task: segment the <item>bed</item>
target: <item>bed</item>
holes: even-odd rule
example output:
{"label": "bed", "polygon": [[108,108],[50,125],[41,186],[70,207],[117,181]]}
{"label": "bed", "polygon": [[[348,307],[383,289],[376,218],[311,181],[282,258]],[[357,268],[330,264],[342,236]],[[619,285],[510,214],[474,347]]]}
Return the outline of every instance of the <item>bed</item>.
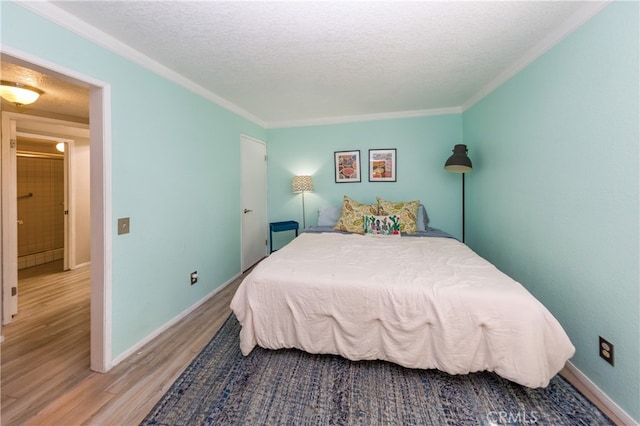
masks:
{"label": "bed", "polygon": [[385,360],[409,368],[438,369],[454,375],[479,371],[492,371],[507,379],[531,388],[547,386],[551,378],[562,369],[575,350],[561,326],[548,310],[522,286],[472,251],[469,247],[444,233],[428,228],[397,238],[379,238],[320,227],[307,231],[257,265],[240,285],[231,303],[231,308],[241,324],[240,345],[243,354],[248,355],[256,345],[268,349],[295,348],[312,353],[340,355],[351,360]]}

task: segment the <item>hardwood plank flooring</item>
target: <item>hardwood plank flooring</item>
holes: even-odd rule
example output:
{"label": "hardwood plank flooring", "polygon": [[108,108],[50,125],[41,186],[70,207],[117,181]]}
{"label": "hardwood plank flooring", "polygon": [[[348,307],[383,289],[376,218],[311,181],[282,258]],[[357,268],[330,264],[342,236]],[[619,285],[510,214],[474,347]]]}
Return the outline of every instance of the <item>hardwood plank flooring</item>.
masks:
{"label": "hardwood plank flooring", "polygon": [[89,375],[89,296],[90,292],[89,269],[85,268],[66,272],[62,272],[62,260],[19,271],[19,283],[18,314],[11,323],[3,328],[4,341],[1,348],[2,366],[2,424],[20,424],[52,400],[57,393],[65,393]]}
{"label": "hardwood plank flooring", "polygon": [[[2,345],[2,424],[6,426],[21,425],[138,425],[180,374],[210,340],[230,314],[229,303],[245,273],[178,323],[105,374],[89,371],[89,294],[90,280],[88,268],[60,273],[62,265],[48,264],[21,272],[19,316],[16,321],[3,329],[5,341]],[[562,373],[619,425],[624,424],[586,389],[565,369]]]}
{"label": "hardwood plank flooring", "polygon": [[243,276],[233,282],[181,321],[104,375],[89,370],[90,278],[89,268],[63,272],[61,263],[53,262],[20,272],[19,314],[12,323],[3,328],[4,341],[1,348],[2,425],[133,425],[139,423],[168,389],[173,382],[209,341],[231,313],[229,303]]}

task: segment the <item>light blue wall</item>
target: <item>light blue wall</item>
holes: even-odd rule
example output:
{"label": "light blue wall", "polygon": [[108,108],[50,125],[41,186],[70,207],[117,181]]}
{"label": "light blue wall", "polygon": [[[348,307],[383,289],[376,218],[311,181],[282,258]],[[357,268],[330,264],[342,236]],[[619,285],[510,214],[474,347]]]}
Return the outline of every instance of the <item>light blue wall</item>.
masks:
{"label": "light blue wall", "polygon": [[[551,310],[565,328],[578,351],[571,362],[635,419],[640,421],[639,198],[639,56],[638,2],[615,2],[481,102],[463,114],[464,137],[474,161],[474,173],[468,176],[468,224],[467,243],[475,250],[522,283]],[[615,368],[597,356],[599,334],[615,344]]]}
{"label": "light blue wall", "polygon": [[[113,218],[131,216],[131,235],[113,237],[113,353],[115,357],[240,271],[239,133],[267,140],[269,220],[302,220],[300,195],[290,193],[291,177],[296,174],[313,174],[316,192],[307,195],[307,225],[315,224],[318,207],[339,204],[344,193],[362,202],[373,202],[376,196],[397,200],[420,199],[428,208],[432,225],[461,237],[460,175],[444,172],[443,164],[455,143],[468,143],[475,170],[467,178],[467,243],[527,287],[559,318],[578,350],[572,362],[628,412],[638,419],[640,349],[638,199],[639,164],[638,105],[638,3],[615,3],[465,114],[322,126],[265,130],[11,3],[1,2],[3,44],[112,84],[113,180]],[[359,149],[365,170],[369,148],[398,148],[398,183],[334,183],[333,151]],[[597,335],[610,339],[616,346],[616,367],[611,367],[597,357]],[[188,272],[198,269],[201,281],[194,287],[188,286]],[[212,217],[226,226],[216,228]]]}
{"label": "light blue wall", "polygon": [[[2,44],[111,84],[112,102],[113,252],[113,357],[119,355],[213,290],[240,272],[240,133],[265,140],[263,129],[205,99],[186,90],[12,3],[2,2]],[[131,234],[117,237],[115,221],[120,217],[131,217]],[[200,276],[198,284],[190,286],[189,273],[197,269]]]}
{"label": "light blue wall", "polygon": [[[305,193],[306,219],[307,226],[316,225],[318,208],[331,205],[341,205],[344,194],[364,203],[376,202],[377,196],[393,201],[406,201],[418,199],[425,205],[431,220],[430,226],[439,228],[458,236],[461,232],[461,175],[445,172],[443,167],[454,145],[462,140],[461,114],[452,114],[416,118],[293,128],[273,129],[267,131],[268,169],[268,194],[269,216],[270,221],[297,220],[302,225],[302,212],[301,195],[290,192],[292,176],[299,174],[313,175],[314,193]],[[397,148],[397,182],[369,182],[367,173],[368,167],[368,149]],[[365,172],[360,183],[335,183],[334,151],[360,150],[361,166]]]}

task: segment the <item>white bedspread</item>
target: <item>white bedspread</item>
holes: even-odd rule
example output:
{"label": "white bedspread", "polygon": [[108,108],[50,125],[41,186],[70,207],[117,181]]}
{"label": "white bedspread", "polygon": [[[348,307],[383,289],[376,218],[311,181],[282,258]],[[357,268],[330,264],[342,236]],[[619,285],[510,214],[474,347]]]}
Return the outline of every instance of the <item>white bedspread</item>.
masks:
{"label": "white bedspread", "polygon": [[545,307],[522,286],[458,241],[445,238],[381,238],[333,233],[315,234],[304,233],[260,263],[245,279],[232,300],[231,307],[242,326],[240,338],[242,354],[248,355],[256,345],[269,349],[296,348],[312,353],[338,354],[352,360],[387,360],[409,368],[435,368],[454,375],[485,370],[493,371],[505,378],[529,387],[545,387],[553,376],[562,369],[575,350],[561,326]]}

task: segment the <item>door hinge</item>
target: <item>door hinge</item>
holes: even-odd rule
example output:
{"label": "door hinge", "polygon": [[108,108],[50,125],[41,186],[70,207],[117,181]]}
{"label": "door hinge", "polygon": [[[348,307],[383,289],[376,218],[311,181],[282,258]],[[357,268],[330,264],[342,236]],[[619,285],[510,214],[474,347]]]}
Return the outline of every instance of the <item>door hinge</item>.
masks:
{"label": "door hinge", "polygon": [[64,215],[68,215],[69,214],[69,210],[64,210]]}
{"label": "door hinge", "polygon": [[11,290],[11,296],[16,296],[17,294],[17,287],[12,287]]}
{"label": "door hinge", "polygon": [[264,156],[264,161],[267,162],[267,155]]}
{"label": "door hinge", "polygon": [[268,245],[268,241],[269,240],[265,239],[265,246]]}
{"label": "door hinge", "polygon": [[17,143],[16,139],[11,139],[10,142],[10,148],[16,148],[16,143]]}

